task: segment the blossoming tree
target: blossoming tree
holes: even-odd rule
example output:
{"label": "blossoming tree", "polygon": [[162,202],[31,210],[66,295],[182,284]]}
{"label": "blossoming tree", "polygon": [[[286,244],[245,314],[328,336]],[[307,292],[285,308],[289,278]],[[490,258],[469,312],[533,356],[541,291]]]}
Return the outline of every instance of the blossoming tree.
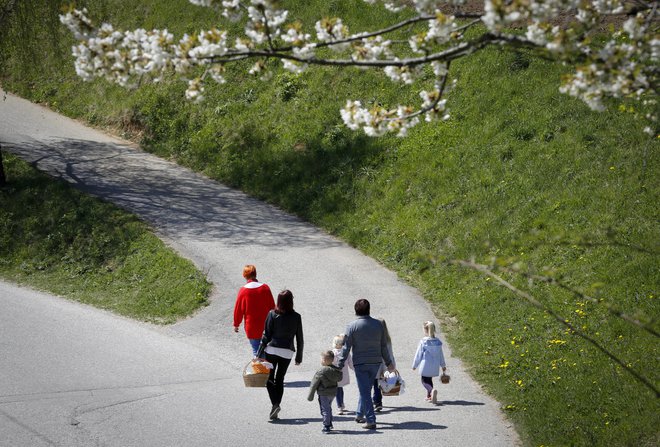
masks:
{"label": "blossoming tree", "polygon": [[[398,23],[382,29],[351,32],[340,17],[325,17],[310,25],[290,19],[284,0],[188,0],[195,5],[218,9],[226,19],[245,22],[241,35],[232,35],[226,30],[215,28],[177,38],[166,30],[145,30],[121,31],[106,23],[97,28],[87,16],[87,11],[71,8],[59,18],[74,34],[79,43],[73,47],[76,71],[84,80],[101,77],[125,86],[144,78],[158,81],[165,72],[173,70],[188,82],[186,97],[195,102],[203,101],[205,82],[225,83],[225,66],[244,60],[254,60],[249,72],[265,80],[269,79],[273,65],[280,62],[285,69],[297,74],[315,65],[350,66],[381,70],[393,81],[413,87],[415,81],[432,71],[432,79],[419,93],[421,103],[388,109],[380,106],[366,107],[358,100],[348,99],[341,113],[344,123],[353,130],[363,129],[368,135],[377,136],[391,131],[402,137],[423,118],[427,121],[449,118],[446,95],[450,86],[450,66],[453,61],[492,46],[524,48],[541,56],[570,64],[575,70],[563,78],[560,90],[585,102],[594,110],[603,110],[606,98],[638,102],[648,124],[645,131],[653,136],[656,132],[656,111],[660,49],[658,30],[658,1],[640,0],[485,0],[480,13],[470,12],[464,0],[363,0],[369,4],[381,3],[391,12],[414,11]],[[611,34],[608,40],[597,45],[591,39],[610,16],[625,17],[620,28]]]}

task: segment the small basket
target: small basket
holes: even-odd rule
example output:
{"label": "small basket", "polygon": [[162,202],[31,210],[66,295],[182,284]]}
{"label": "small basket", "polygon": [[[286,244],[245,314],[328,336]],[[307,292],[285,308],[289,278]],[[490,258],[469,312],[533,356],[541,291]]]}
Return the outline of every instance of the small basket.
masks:
{"label": "small basket", "polygon": [[402,383],[398,370],[395,370],[396,375],[397,377],[397,381],[395,385],[390,389],[387,391],[384,390],[382,386],[379,385],[379,387],[383,396],[397,396],[400,394]]}
{"label": "small basket", "polygon": [[441,383],[446,384],[448,384],[450,381],[450,376],[444,373],[440,376],[440,379]]}
{"label": "small basket", "polygon": [[245,367],[243,371],[243,377],[244,383],[246,387],[265,387],[269,376],[269,372],[254,372],[253,365],[253,361],[250,361]]}

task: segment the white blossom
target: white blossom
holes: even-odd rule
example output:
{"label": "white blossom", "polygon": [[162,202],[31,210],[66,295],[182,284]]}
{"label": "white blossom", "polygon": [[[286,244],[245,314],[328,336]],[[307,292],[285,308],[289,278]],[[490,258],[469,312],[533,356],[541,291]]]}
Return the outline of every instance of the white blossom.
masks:
{"label": "white blossom", "polygon": [[[191,4],[217,8],[224,17],[234,20],[248,12],[243,35],[235,36],[229,41],[227,32],[216,28],[181,37],[178,41],[166,30],[118,30],[108,23],[96,28],[85,11],[70,7],[60,17],[60,21],[71,31],[77,42],[72,48],[76,73],[84,80],[103,78],[123,86],[130,86],[146,76],[156,82],[172,67],[181,77],[189,78],[185,96],[196,103],[204,99],[204,82],[209,78],[219,83],[226,82],[224,64],[243,59],[257,59],[248,72],[264,80],[269,80],[273,73],[266,68],[267,60],[280,59],[285,70],[298,74],[313,64],[354,65],[365,69],[379,66],[392,81],[412,86],[420,83],[421,106],[365,107],[358,101],[348,101],[340,113],[347,127],[376,136],[390,131],[404,137],[423,115],[425,120],[448,119],[446,89],[438,87],[449,75],[449,62],[455,58],[465,57],[490,45],[515,45],[514,36],[507,34],[512,24],[523,29],[515,38],[547,55],[568,63],[580,61],[580,65],[562,78],[561,92],[579,98],[594,110],[604,110],[606,98],[623,98],[627,101],[639,101],[646,110],[656,110],[657,65],[660,60],[660,40],[650,29],[657,17],[655,9],[643,10],[627,20],[608,42],[595,45],[585,38],[606,15],[623,12],[624,0],[485,0],[482,18],[490,38],[478,45],[480,31],[472,27],[473,33],[463,33],[471,24],[458,26],[454,17],[443,14],[440,9],[448,5],[461,5],[465,0],[364,0],[369,4],[381,3],[390,10],[410,9],[419,14],[417,25],[411,26],[407,41],[410,49],[417,55],[413,58],[399,45],[401,37],[382,30],[369,37],[359,34],[351,35],[340,17],[325,18],[314,23],[315,35],[304,32],[302,22],[287,23],[288,11],[279,9],[279,0],[190,0]],[[338,52],[335,57],[317,56],[319,47],[328,47]],[[651,123],[657,123],[657,113],[639,113]],[[561,14],[562,19],[570,15],[574,21],[561,26],[555,24]],[[432,81],[423,76],[426,66],[434,72]],[[206,67],[203,75],[197,77],[200,67]],[[394,44],[390,36],[397,36]]]}
{"label": "white blossom", "polygon": [[282,62],[283,68],[290,72],[298,74],[303,72],[308,66],[308,65],[287,59],[283,59]]}
{"label": "white blossom", "polygon": [[[348,36],[348,28],[344,26],[342,20],[338,18],[326,18],[316,22],[315,27],[317,38],[320,42],[331,42],[344,39]],[[331,48],[336,51],[341,51],[346,49],[351,45],[347,43],[341,43],[339,44],[331,45]]]}
{"label": "white blossom", "polygon": [[185,93],[186,98],[196,103],[201,103],[204,99],[203,93],[204,91],[204,87],[200,78],[196,78],[188,81],[188,87]]}

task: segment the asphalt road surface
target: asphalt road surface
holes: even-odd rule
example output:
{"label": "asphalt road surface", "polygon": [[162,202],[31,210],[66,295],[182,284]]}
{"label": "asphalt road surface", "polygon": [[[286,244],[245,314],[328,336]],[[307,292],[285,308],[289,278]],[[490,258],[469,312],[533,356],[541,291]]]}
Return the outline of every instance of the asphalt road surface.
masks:
{"label": "asphalt road surface", "polygon": [[[483,392],[445,343],[451,384],[439,385],[439,405],[428,404],[418,374],[409,368],[426,319],[435,319],[429,305],[411,288],[378,263],[318,229],[275,208],[186,169],[143,152],[132,145],[11,95],[0,99],[0,145],[51,174],[135,213],[154,227],[160,237],[204,271],[215,286],[210,305],[185,321],[165,327],[138,322],[61,298],[0,282],[0,446],[307,446],[317,442],[329,446],[518,446],[519,438],[500,410],[501,405]],[[335,416],[334,433],[323,435],[318,403],[306,401],[308,383],[319,364],[319,355],[354,317],[352,308],[357,297],[370,299],[373,316],[385,318],[390,329],[397,366],[408,388],[402,396],[386,397],[376,431],[363,430],[352,415]],[[241,371],[252,355],[244,333],[233,334],[231,316],[237,289],[243,284],[242,267],[249,262],[257,266],[259,279],[269,284],[275,293],[288,287],[295,295],[295,308],[302,316],[305,335],[304,364],[289,369],[279,422],[268,421],[270,405],[265,388],[244,388]],[[353,411],[358,398],[354,379],[345,389],[347,407]]]}

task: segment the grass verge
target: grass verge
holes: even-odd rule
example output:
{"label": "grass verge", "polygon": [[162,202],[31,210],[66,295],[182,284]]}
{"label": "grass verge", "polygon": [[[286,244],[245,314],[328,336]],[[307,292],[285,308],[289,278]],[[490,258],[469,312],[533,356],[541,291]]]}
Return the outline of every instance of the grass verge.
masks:
{"label": "grass verge", "polygon": [[159,323],[171,323],[192,313],[200,307],[206,305],[210,287],[203,274],[190,262],[181,258],[154,235],[148,226],[134,216],[110,204],[83,194],[65,183],[46,176],[12,155],[5,155],[5,167],[10,184],[0,189],[0,278],[28,285],[137,319]]}

